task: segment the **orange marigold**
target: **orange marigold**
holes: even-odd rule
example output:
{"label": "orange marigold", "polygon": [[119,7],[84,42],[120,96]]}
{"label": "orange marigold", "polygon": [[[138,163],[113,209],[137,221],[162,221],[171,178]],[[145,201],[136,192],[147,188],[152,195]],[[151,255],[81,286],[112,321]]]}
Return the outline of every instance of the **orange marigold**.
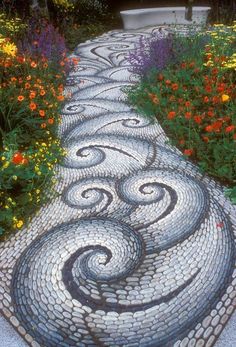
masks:
{"label": "orange marigold", "polygon": [[18,101],[22,102],[24,100],[24,96],[23,95],[19,95],[17,99],[18,99]]}
{"label": "orange marigold", "polygon": [[174,111],[170,111],[167,116],[168,119],[172,119],[176,116],[176,112]]}
{"label": "orange marigold", "polygon": [[225,133],[228,133],[234,131],[235,127],[234,125],[231,125],[225,128]]}
{"label": "orange marigold", "polygon": [[64,101],[64,96],[63,95],[59,95],[58,97],[57,95],[57,99],[60,101]]}
{"label": "orange marigold", "polygon": [[185,149],[184,152],[185,155],[190,156],[193,154],[193,149]]}
{"label": "orange marigold", "polygon": [[29,106],[29,107],[32,111],[36,109],[37,107],[37,105],[35,103],[31,102]]}

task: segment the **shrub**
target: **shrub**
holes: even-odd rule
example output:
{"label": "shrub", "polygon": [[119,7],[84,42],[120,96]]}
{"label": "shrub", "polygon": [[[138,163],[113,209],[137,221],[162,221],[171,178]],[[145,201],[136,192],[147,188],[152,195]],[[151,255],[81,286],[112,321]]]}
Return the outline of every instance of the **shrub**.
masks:
{"label": "shrub", "polygon": [[[209,42],[197,51],[193,59],[192,49],[187,55],[187,49],[189,42],[189,38],[180,38],[183,44],[185,39],[184,58],[182,62],[173,61],[161,71],[157,69],[152,71],[136,86],[129,91],[129,99],[139,111],[148,116],[157,118],[175,145],[181,149],[185,155],[199,162],[201,169],[218,178],[226,184],[233,186],[236,181],[236,86],[235,76],[236,64],[234,49],[235,45],[235,25],[231,27],[225,27],[218,25],[206,34],[196,37],[196,42],[203,39]],[[235,187],[227,192],[235,203]]]}
{"label": "shrub", "polygon": [[[57,136],[57,126],[60,120],[60,109],[65,97],[63,93],[63,86],[67,67],[76,65],[78,60],[73,57],[71,61],[65,57],[63,53],[55,58],[57,48],[61,43],[54,39],[56,34],[48,39],[45,51],[43,43],[39,46],[36,52],[30,45],[31,41],[25,39],[29,45],[24,55],[11,38],[1,36],[0,41],[0,89],[2,102],[0,106],[0,238],[4,239],[13,230],[22,228],[40,206],[54,196],[53,188],[54,176],[54,165],[61,160],[64,154]],[[39,34],[32,32],[32,36]],[[52,32],[57,32],[52,28]]]}

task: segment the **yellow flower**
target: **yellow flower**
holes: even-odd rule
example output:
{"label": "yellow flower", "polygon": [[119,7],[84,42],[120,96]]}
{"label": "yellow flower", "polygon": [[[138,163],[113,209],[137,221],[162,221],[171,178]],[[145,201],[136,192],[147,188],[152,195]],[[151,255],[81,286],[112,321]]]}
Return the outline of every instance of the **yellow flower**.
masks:
{"label": "yellow flower", "polygon": [[15,180],[15,181],[19,178],[15,175],[12,176],[13,180]]}
{"label": "yellow flower", "polygon": [[231,98],[226,94],[222,94],[221,98],[222,102],[226,102]]}
{"label": "yellow flower", "polygon": [[4,163],[3,167],[4,169],[8,167],[9,166],[9,162],[8,161]]}
{"label": "yellow flower", "polygon": [[17,48],[15,44],[13,43],[8,42],[6,43],[2,46],[1,50],[8,55],[13,57],[15,56],[17,52]]}
{"label": "yellow flower", "polygon": [[19,230],[23,225],[25,223],[21,220],[18,220],[17,224],[16,222],[16,226]]}

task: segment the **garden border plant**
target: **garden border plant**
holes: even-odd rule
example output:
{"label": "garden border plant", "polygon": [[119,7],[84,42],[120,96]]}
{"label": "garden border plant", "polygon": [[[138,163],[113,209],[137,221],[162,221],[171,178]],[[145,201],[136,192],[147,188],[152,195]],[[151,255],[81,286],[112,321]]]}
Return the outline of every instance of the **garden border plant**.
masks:
{"label": "garden border plant", "polygon": [[[35,22],[23,27],[17,19],[8,20],[3,13],[0,18],[1,23],[0,40],[0,73],[1,77],[0,84],[1,101],[0,110],[0,152],[0,239],[5,239],[12,230],[22,228],[31,218],[42,204],[47,203],[55,194],[53,187],[55,170],[54,166],[64,157],[64,151],[57,136],[57,127],[60,121],[60,110],[65,98],[64,93],[65,74],[79,62],[77,58],[67,59],[65,45],[63,39],[53,26],[44,20],[39,23]],[[24,29],[23,35],[17,35]]]}
{"label": "garden border plant", "polygon": [[206,33],[201,32],[188,36],[171,36],[161,39],[156,36],[146,39],[141,39],[139,47],[129,55],[128,59],[131,64],[131,70],[141,76],[141,82],[127,90],[130,103],[136,107],[137,111],[153,119],[157,118],[173,144],[181,150],[185,156],[198,163],[201,170],[216,178],[222,183],[228,187],[226,193],[231,199],[236,204],[236,85],[235,79],[236,61],[235,47],[236,43],[236,22],[231,26],[216,25]]}

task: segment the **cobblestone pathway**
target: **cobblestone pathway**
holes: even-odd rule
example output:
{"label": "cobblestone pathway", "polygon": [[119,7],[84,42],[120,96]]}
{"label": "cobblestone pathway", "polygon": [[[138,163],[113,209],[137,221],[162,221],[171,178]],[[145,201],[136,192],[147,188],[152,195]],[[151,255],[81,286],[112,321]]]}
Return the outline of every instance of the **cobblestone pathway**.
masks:
{"label": "cobblestone pathway", "polygon": [[122,88],[135,82],[135,77],[129,72],[125,54],[134,47],[141,35],[150,35],[151,29],[141,32],[113,31],[79,46],[76,52],[81,58],[76,72],[71,73],[67,82],[67,91],[72,91],[72,99],[64,107],[60,135],[68,153],[62,166],[58,167],[59,182],[56,189],[62,194],[38,213],[27,230],[16,234],[0,248],[0,307],[3,314],[31,346],[61,347],[76,346],[128,346],[157,347],[212,346],[233,311],[236,292],[235,250],[234,235],[236,223],[236,211],[225,199],[220,188],[211,180],[201,175],[196,167],[186,161],[178,151],[166,144],[167,139],[161,127],[138,115],[127,105]]}

